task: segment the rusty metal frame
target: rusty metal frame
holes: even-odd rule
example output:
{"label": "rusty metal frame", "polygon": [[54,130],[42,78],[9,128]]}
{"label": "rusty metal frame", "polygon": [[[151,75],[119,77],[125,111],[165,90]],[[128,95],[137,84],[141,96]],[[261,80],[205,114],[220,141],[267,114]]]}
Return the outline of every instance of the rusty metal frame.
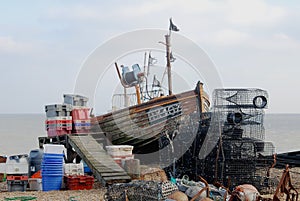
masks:
{"label": "rusty metal frame", "polygon": [[[286,165],[286,169],[284,170],[280,181],[278,185],[275,193],[273,197],[273,201],[280,201],[280,195],[285,194],[286,194],[286,201],[297,201],[298,199],[298,191],[294,188],[292,184],[290,175],[289,171],[289,167],[290,166]],[[292,192],[293,190],[294,192],[294,193]]]}

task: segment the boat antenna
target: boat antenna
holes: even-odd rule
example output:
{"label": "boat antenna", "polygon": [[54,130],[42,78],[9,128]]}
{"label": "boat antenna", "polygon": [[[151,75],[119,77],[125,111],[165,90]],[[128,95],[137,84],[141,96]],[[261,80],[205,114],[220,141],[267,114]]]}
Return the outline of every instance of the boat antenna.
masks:
{"label": "boat antenna", "polygon": [[167,66],[168,84],[168,89],[169,95],[172,95],[172,81],[171,64],[171,35],[172,31],[174,31],[178,32],[179,30],[176,25],[173,24],[172,19],[173,18],[170,18],[169,33],[166,35],[165,36],[166,53],[167,61]]}

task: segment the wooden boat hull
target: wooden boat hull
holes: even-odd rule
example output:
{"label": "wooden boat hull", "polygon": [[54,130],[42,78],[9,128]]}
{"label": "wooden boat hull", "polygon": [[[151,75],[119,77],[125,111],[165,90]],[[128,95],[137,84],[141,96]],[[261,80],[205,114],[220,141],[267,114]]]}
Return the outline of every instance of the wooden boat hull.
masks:
{"label": "wooden boat hull", "polygon": [[[163,137],[172,139],[176,136],[186,132],[188,127],[192,127],[199,126],[202,112],[202,100],[200,87],[196,87],[196,89],[178,94],[156,98],[148,102],[126,108],[96,117],[92,118],[92,130],[95,132],[103,132],[113,145],[134,145],[134,153],[143,153],[152,152],[161,148],[161,143],[158,141]],[[197,86],[203,85],[199,82]]]}

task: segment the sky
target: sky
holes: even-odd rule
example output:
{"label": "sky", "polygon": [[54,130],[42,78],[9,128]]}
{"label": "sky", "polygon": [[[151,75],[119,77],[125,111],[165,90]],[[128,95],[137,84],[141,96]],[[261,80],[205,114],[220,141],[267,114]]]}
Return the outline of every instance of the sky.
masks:
{"label": "sky", "polygon": [[[55,0],[37,1],[30,0],[26,1],[9,0],[1,2],[0,9],[0,82],[1,98],[0,113],[43,113],[45,104],[57,103],[62,102],[62,94],[73,92],[77,77],[84,62],[94,49],[117,35],[135,30],[152,28],[167,29],[170,16],[180,29],[180,33],[194,42],[206,52],[215,64],[225,88],[260,88],[268,91],[270,100],[267,113],[300,113],[300,95],[298,91],[300,70],[299,66],[300,50],[300,2],[295,0],[286,1],[272,0],[179,0],[157,0],[149,1],[143,0],[123,1],[119,0],[105,1],[88,0],[84,1],[59,1]],[[101,94],[102,99],[110,100],[109,95]]]}

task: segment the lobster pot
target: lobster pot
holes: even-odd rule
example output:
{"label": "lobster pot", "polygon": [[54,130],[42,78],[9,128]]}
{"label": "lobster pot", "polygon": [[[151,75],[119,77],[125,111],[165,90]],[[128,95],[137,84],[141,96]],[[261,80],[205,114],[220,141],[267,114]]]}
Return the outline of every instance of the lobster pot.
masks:
{"label": "lobster pot", "polygon": [[111,185],[108,187],[107,192],[105,196],[105,200],[110,201],[120,201],[125,200],[124,197],[125,191],[128,198],[128,200],[140,200],[155,201],[159,201],[167,199],[167,197],[173,193],[173,192],[178,191],[178,187],[174,184],[170,182],[165,182],[145,181],[141,181],[137,180],[129,183],[120,183]]}

